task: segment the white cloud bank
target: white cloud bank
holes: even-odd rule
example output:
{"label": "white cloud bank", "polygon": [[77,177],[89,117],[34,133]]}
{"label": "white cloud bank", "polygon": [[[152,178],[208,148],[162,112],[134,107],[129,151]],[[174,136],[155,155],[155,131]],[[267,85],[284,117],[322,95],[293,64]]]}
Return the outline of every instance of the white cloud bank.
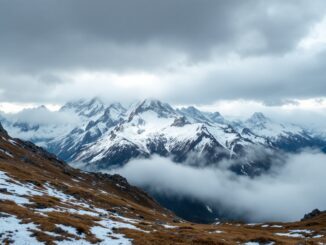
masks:
{"label": "white cloud bank", "polygon": [[148,187],[154,192],[197,198],[198,199],[205,202],[215,203],[219,207],[230,210],[235,214],[254,222],[273,221],[290,221],[299,220],[306,213],[315,208],[326,209],[326,197],[325,193],[326,187],[326,155],[318,152],[304,152],[299,154],[288,156],[286,164],[282,167],[277,167],[268,175],[264,175],[253,179],[245,176],[238,176],[227,170],[215,168],[195,168],[188,166],[175,163],[165,158],[155,157],[149,160],[134,160],[118,171],[122,175],[126,177],[132,184],[143,187]]}

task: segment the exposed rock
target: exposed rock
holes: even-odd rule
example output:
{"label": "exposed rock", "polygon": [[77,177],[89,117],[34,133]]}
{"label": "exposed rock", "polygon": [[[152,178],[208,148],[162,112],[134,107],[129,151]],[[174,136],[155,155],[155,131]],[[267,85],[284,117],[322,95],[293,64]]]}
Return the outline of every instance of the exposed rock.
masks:
{"label": "exposed rock", "polygon": [[304,215],[304,217],[300,220],[303,221],[304,221],[315,217],[324,212],[322,212],[318,209],[314,209],[313,211],[309,213]]}
{"label": "exposed rock", "polygon": [[3,128],[2,124],[0,122],[0,134],[2,134],[6,136],[8,136],[8,135],[7,131]]}
{"label": "exposed rock", "polygon": [[176,118],[172,124],[171,126],[178,127],[182,127],[187,124],[191,124],[190,123],[186,118],[185,116],[181,116],[183,117]]}

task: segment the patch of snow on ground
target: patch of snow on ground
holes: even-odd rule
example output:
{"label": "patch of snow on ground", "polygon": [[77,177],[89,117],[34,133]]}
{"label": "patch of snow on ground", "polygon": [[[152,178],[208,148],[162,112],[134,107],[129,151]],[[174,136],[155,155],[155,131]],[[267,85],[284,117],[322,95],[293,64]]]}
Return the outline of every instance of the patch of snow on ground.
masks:
{"label": "patch of snow on ground", "polygon": [[33,189],[30,184],[23,184],[15,182],[8,176],[7,176],[5,172],[1,171],[0,172],[0,188],[2,188],[6,189],[8,193],[4,194],[5,193],[0,193],[0,199],[8,200],[16,202],[18,204],[26,204],[30,203],[28,199],[22,196],[27,195],[25,196],[37,195],[42,193]]}
{"label": "patch of snow on ground", "polygon": [[14,156],[9,152],[2,149],[0,149],[0,153],[1,152],[12,158],[14,158]]}
{"label": "patch of snow on ground", "polygon": [[245,225],[249,226],[253,226],[260,225],[260,223],[249,223]]}
{"label": "patch of snow on ground", "polygon": [[275,233],[275,235],[280,236],[284,236],[298,238],[304,238],[304,236],[302,234],[298,233]]}
{"label": "patch of snow on ground", "polygon": [[302,234],[310,234],[314,231],[308,230],[300,230],[296,229],[298,230],[289,230],[289,233],[275,233],[275,235],[281,236],[285,236],[298,238],[302,238],[306,237]]}
{"label": "patch of snow on ground", "polygon": [[[256,242],[247,242],[242,245],[260,245],[260,243]],[[273,242],[269,242],[271,243],[263,243],[266,245],[272,245],[276,244]]]}
{"label": "patch of snow on ground", "polygon": [[310,234],[313,232],[310,230],[306,230],[308,229],[302,230],[296,229],[298,230],[288,230],[292,233],[303,233]]}
{"label": "patch of snow on ground", "polygon": [[78,237],[81,235],[79,233],[78,235],[77,229],[73,227],[60,224],[56,224],[56,226],[60,228],[64,231],[70,234],[74,235]]}
{"label": "patch of snow on ground", "polygon": [[168,229],[173,229],[178,227],[170,225],[164,224],[162,226]]}
{"label": "patch of snow on ground", "polygon": [[283,226],[279,225],[273,225],[270,227],[275,228],[283,228]]}
{"label": "patch of snow on ground", "polygon": [[214,231],[208,233],[210,234],[220,234],[225,232],[223,231],[218,230]]}
{"label": "patch of snow on ground", "polygon": [[31,230],[33,229],[37,229],[36,225],[32,223],[25,224],[21,223],[21,221],[15,217],[10,215],[0,214],[0,224],[1,222],[0,229],[0,234],[2,234],[1,238],[0,239],[0,243],[5,244],[6,244],[5,240],[9,240],[13,242],[13,244],[21,245],[28,244],[43,244],[39,242],[33,237],[31,237],[32,233]]}
{"label": "patch of snow on ground", "polygon": [[312,238],[316,239],[324,237],[324,235],[316,235],[312,237]]}
{"label": "patch of snow on ground", "polygon": [[110,228],[99,226],[93,226],[95,227],[91,228],[91,232],[98,238],[102,240],[103,241],[99,244],[108,245],[127,245],[132,244],[130,240],[124,237],[123,235],[119,234],[112,234],[112,230]]}

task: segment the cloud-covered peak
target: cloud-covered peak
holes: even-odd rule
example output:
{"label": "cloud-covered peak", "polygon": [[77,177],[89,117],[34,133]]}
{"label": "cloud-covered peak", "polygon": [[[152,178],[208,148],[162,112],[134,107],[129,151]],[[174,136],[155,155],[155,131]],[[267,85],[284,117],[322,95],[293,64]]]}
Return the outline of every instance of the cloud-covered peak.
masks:
{"label": "cloud-covered peak", "polygon": [[68,102],[59,110],[65,112],[71,111],[81,116],[91,117],[94,116],[101,114],[105,109],[105,104],[99,98],[95,97],[96,98],[88,99],[82,99],[72,102]]}
{"label": "cloud-covered peak", "polygon": [[260,122],[264,123],[262,122],[267,122],[269,119],[261,112],[256,112],[247,120],[250,122]]}

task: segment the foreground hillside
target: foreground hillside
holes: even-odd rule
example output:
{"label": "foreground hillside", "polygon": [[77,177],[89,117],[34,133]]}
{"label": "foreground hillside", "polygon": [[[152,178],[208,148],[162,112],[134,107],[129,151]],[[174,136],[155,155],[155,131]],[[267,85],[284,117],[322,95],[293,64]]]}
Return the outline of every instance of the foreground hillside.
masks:
{"label": "foreground hillside", "polygon": [[0,244],[135,244],[304,244],[326,244],[326,214],[322,213],[308,218],[304,221],[295,223],[254,224],[228,223],[218,223],[210,225],[204,225],[191,223],[181,220],[169,211],[161,207],[147,194],[135,187],[130,186],[125,179],[117,175],[92,174],[73,169],[42,149],[32,144],[16,139],[12,139],[0,125]]}

